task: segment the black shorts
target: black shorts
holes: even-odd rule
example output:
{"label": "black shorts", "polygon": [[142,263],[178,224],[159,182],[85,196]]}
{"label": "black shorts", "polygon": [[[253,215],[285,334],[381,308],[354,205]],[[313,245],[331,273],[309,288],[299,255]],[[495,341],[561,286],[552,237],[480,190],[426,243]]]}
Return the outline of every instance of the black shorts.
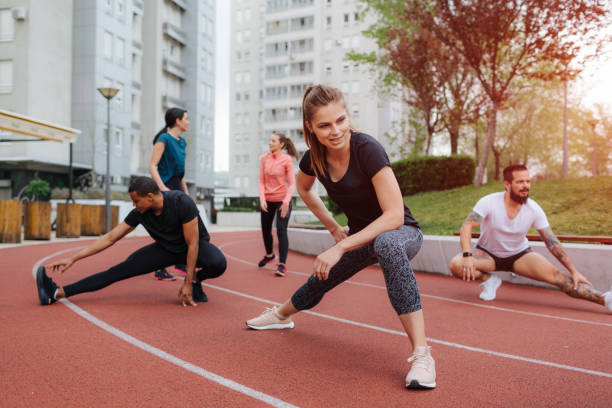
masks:
{"label": "black shorts", "polygon": [[528,247],[524,250],[514,255],[508,257],[502,258],[496,256],[484,248],[479,245],[475,246],[485,252],[492,257],[495,263],[495,271],[505,271],[514,272],[513,266],[515,261],[516,261],[523,256],[533,251],[532,247]]}

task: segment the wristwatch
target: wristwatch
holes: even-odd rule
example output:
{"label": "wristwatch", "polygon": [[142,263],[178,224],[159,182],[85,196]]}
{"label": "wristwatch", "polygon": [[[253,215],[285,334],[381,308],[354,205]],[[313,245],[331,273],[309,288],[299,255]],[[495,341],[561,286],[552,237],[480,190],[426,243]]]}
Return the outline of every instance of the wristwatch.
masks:
{"label": "wristwatch", "polygon": [[472,255],[472,253],[470,252],[463,252],[462,256],[465,258],[466,257],[471,257]]}

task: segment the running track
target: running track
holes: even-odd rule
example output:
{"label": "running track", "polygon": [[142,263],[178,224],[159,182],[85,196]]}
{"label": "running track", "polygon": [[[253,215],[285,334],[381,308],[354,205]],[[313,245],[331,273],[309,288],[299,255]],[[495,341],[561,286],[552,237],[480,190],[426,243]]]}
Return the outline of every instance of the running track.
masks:
{"label": "running track", "polygon": [[[327,295],[315,309],[295,316],[295,330],[258,332],[245,329],[244,321],[260,313],[267,306],[284,301],[305,280],[314,258],[290,252],[287,277],[277,279],[270,269],[258,269],[255,264],[264,251],[258,231],[213,234],[213,243],[221,247],[228,259],[228,271],[220,278],[206,282],[205,289],[210,301],[193,308],[181,307],[176,298],[180,282],[158,282],[150,275],[138,277],[46,307],[39,306],[32,272],[40,263],[47,264],[92,241],[76,241],[0,249],[0,386],[3,391],[0,407],[153,406],[259,407],[264,406],[335,407],[556,406],[612,407],[612,317],[603,307],[550,290],[505,284],[498,290],[498,299],[489,303],[478,300],[479,286],[439,275],[417,274],[423,302],[428,336],[437,364],[437,390],[410,392],[403,387],[411,348],[389,303],[380,271],[375,267],[368,268]],[[52,275],[59,284],[66,284],[119,262],[135,249],[151,241],[147,238],[127,238],[102,253],[79,262],[63,275]]]}

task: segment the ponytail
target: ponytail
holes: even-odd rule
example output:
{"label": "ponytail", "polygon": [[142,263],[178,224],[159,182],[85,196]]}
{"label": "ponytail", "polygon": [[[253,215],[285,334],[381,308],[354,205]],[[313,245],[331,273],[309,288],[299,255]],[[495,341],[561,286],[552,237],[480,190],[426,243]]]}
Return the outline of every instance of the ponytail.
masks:
{"label": "ponytail", "polygon": [[166,127],[168,126],[164,126],[155,136],[153,140],[153,144],[154,146],[160,136],[164,133],[167,133],[168,128]]}
{"label": "ponytail", "polygon": [[284,147],[289,155],[294,157],[299,160],[299,156],[297,151],[291,139],[285,136],[283,133],[275,132],[274,134],[278,136],[279,138],[279,142],[284,145]]}

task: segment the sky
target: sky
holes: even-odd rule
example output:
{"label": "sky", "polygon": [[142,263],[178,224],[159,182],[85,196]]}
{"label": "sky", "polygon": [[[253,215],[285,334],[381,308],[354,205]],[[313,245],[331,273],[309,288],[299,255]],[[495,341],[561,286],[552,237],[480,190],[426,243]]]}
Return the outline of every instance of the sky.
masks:
{"label": "sky", "polygon": [[[229,171],[229,120],[230,50],[230,1],[218,1],[216,12],[216,56],[215,117],[215,172]],[[597,103],[612,107],[612,45],[609,45],[598,60],[589,62],[575,84],[570,91],[582,95],[583,105],[588,108]]]}

